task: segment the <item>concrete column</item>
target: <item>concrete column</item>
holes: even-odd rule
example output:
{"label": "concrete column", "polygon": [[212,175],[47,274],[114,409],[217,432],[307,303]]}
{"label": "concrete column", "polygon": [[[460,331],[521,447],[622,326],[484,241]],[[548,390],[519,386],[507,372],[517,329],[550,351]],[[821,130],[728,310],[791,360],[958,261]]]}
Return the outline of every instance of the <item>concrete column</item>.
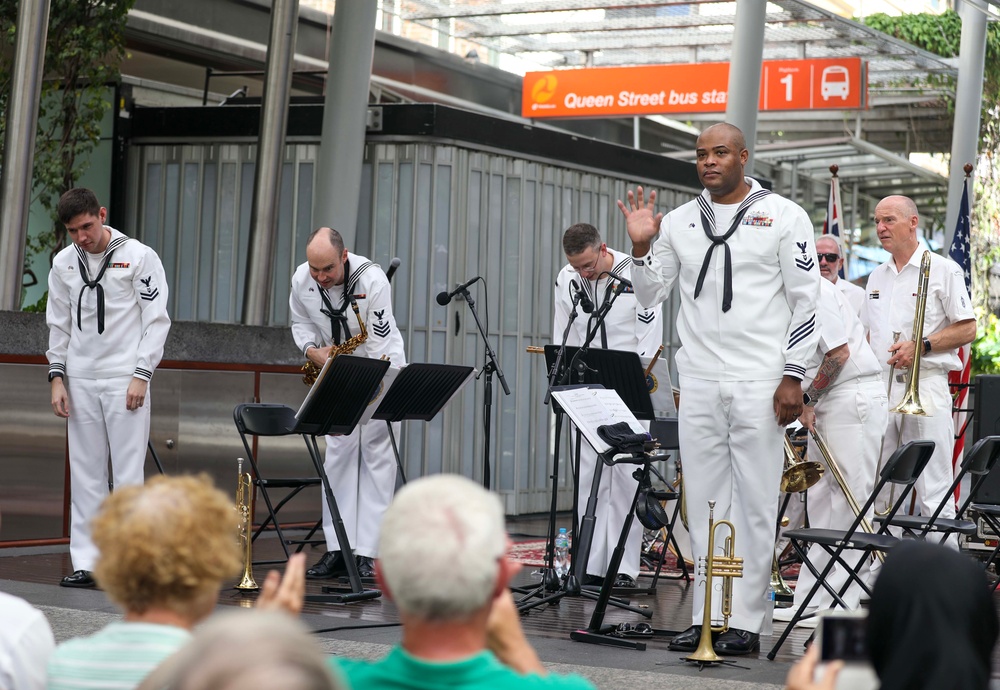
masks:
{"label": "concrete column", "polygon": [[[963,166],[968,163],[975,166],[977,162],[981,109],[982,104],[987,20],[985,4],[979,0],[964,0],[959,9],[962,22],[960,45],[958,79],[956,91],[955,112],[951,153],[947,209],[944,228],[944,252],[948,251],[955,231],[964,180]],[[970,207],[974,204],[971,197],[972,188],[970,184]]]}
{"label": "concrete column", "polygon": [[323,117],[321,145],[318,157],[313,210],[313,225],[332,227],[340,232],[348,249],[355,250],[355,245],[365,136],[369,86],[374,50],[375,24],[377,3],[371,1],[338,3],[333,20]]}
{"label": "concrete column", "polygon": [[50,0],[36,0],[32,2],[21,2],[19,6],[11,96],[8,105],[2,164],[0,168],[0,235],[0,310],[20,310],[24,253],[29,212],[38,112],[49,16]]}
{"label": "concrete column", "polygon": [[759,100],[767,0],[740,0],[736,5],[734,36],[730,64],[726,116],[726,121],[738,127],[743,131],[750,157],[744,171],[752,176]]}
{"label": "concrete column", "polygon": [[244,324],[262,326],[268,323],[273,273],[273,249],[278,230],[277,223],[281,173],[287,123],[289,95],[294,60],[298,13],[298,0],[274,0],[271,10],[271,23],[266,65],[255,173],[253,205],[251,210],[250,229],[242,318]]}

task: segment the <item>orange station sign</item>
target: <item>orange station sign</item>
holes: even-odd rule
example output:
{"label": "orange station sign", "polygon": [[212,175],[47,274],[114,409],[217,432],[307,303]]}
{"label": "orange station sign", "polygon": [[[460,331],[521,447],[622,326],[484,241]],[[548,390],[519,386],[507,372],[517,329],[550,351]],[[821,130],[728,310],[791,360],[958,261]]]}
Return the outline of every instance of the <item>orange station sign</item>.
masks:
{"label": "orange station sign", "polygon": [[[657,114],[722,112],[726,110],[729,63],[695,64],[592,68],[526,73],[522,88],[522,116],[529,118],[556,118],[630,116]],[[770,61],[763,62],[759,110],[855,109],[864,107],[868,76],[860,58]]]}

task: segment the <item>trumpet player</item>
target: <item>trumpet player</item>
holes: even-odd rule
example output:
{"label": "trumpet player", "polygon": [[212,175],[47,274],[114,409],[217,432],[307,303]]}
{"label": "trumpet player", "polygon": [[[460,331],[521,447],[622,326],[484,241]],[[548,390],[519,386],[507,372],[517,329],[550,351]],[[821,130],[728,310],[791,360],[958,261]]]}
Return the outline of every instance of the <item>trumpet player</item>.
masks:
{"label": "trumpet player", "polygon": [[[847,529],[856,517],[845,492],[856,498],[855,505],[863,504],[873,489],[880,443],[887,424],[888,404],[879,363],[865,337],[864,329],[848,298],[828,280],[822,280],[817,312],[820,340],[804,382],[807,401],[799,421],[804,427],[821,435],[847,486],[839,485],[829,467],[825,468],[824,477],[808,491],[809,526],[817,528]],[[775,611],[775,620],[790,620],[815,583],[815,577],[808,568],[802,568],[795,591],[793,608]],[[833,597],[822,587],[810,602],[810,612],[833,607]],[[826,581],[838,591],[849,578],[841,565],[835,564]],[[842,597],[851,609],[860,605],[860,587],[853,584]],[[808,459],[824,462],[824,458],[811,435],[808,442]],[[829,560],[826,552],[817,548],[811,560],[821,571]],[[867,558],[859,574],[865,580],[869,562]],[[814,626],[818,618],[806,618],[801,624]]]}
{"label": "trumpet player", "polygon": [[[676,325],[682,346],[676,357],[682,399],[679,414],[680,451],[685,461],[685,487],[693,553],[707,553],[708,500],[715,500],[717,516],[732,521],[741,536],[744,576],[734,583],[730,628],[713,642],[716,653],[726,655],[749,654],[759,649],[759,635],[765,612],[764,597],[770,577],[784,428],[801,414],[803,403],[801,382],[818,339],[815,310],[820,284],[811,224],[805,211],[795,203],[763,189],[757,181],[744,175],[748,152],[742,131],[722,122],[703,130],[696,143],[697,171],[704,190],[700,196],[665,215],[655,212],[655,191],[646,201],[641,187],[617,204],[626,218],[633,258],[632,279],[639,302],[648,307],[665,301],[676,281],[681,300]],[[670,641],[672,651],[694,651],[699,643],[705,592],[699,584],[692,598],[692,626]]]}
{"label": "trumpet player", "polygon": [[[340,234],[332,228],[322,227],[311,233],[306,245],[306,262],[298,266],[292,278],[289,301],[292,335],[299,350],[318,367],[323,367],[333,347],[360,333],[360,325],[350,307],[353,300],[359,305],[359,316],[367,326],[368,336],[354,351],[355,355],[372,358],[388,357],[394,365],[405,365],[403,341],[393,315],[390,285],[382,269],[368,259],[348,251]],[[356,555],[359,575],[372,578],[382,517],[392,497],[396,479],[396,466],[387,427],[383,421],[373,421],[355,428],[350,435],[326,436],[325,468],[351,545]],[[325,579],[344,574],[346,567],[332,522],[327,501],[322,500],[323,529],[328,551],[305,573],[308,579]]]}
{"label": "trumpet player", "polygon": [[[947,372],[961,368],[957,349],[975,339],[976,324],[962,269],[950,259],[930,253],[930,266],[921,342],[915,345],[922,348],[918,382],[919,396],[927,416],[890,414],[882,451],[884,460],[901,444],[918,439],[935,441],[934,454],[915,483],[916,507],[922,515],[930,515],[942,500],[953,479],[952,459],[954,440],[952,402],[947,379]],[[915,350],[912,334],[918,298],[917,289],[923,251],[918,241],[919,214],[913,199],[903,196],[888,196],[876,206],[874,217],[879,240],[892,257],[873,271],[868,280],[862,319],[869,332],[870,345],[882,364],[884,377],[888,380],[891,369],[895,375],[888,403],[891,411],[907,390],[906,370],[913,362]],[[941,512],[941,518],[955,518],[954,506],[950,501]],[[902,332],[898,342],[893,342],[893,332]]]}
{"label": "trumpet player", "polygon": [[[609,273],[630,279],[632,261],[628,255],[609,248],[594,225],[579,223],[569,227],[563,234],[562,245],[568,262],[558,274],[555,282],[553,335],[557,343],[566,329],[573,306],[578,300],[584,315],[574,321],[567,338],[567,346],[582,346],[595,321],[595,307],[610,299],[619,280]],[[635,466],[620,464],[604,468],[599,489],[595,528],[584,584],[601,585],[605,576],[614,577],[616,587],[635,587],[639,570],[643,526],[634,519],[618,574],[606,572],[626,517],[631,509],[637,481],[632,475]],[[626,287],[612,304],[591,346],[636,352],[640,356],[653,354],[661,343],[663,332],[660,305],[647,309],[639,303],[630,287]],[[587,443],[582,442],[578,485],[583,496],[590,489],[597,461],[597,454]],[[578,519],[582,521],[586,505],[586,499],[579,501]]]}

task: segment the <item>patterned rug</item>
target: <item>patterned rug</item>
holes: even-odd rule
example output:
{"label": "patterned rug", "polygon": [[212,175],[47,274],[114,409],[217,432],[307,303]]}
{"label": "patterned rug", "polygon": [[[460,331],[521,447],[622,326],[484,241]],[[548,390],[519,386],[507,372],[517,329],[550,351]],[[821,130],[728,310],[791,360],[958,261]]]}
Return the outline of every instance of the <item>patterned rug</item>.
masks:
{"label": "patterned rug", "polygon": [[[538,567],[545,565],[546,549],[546,539],[533,539],[514,544],[511,550],[511,558],[527,566]],[[656,560],[660,552],[656,550],[643,555],[641,570],[651,572],[655,569]],[[663,572],[679,572],[676,556],[672,552],[668,552],[663,564]],[[655,547],[659,549],[659,543]]]}

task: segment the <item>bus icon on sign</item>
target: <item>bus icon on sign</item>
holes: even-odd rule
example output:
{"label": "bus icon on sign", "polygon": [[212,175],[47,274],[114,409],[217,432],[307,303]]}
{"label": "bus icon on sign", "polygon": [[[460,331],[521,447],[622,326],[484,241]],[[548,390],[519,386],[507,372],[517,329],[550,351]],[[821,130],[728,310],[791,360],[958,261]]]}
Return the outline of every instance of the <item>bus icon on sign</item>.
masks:
{"label": "bus icon on sign", "polygon": [[827,67],[822,71],[821,78],[821,96],[825,101],[835,96],[839,96],[843,101],[848,98],[850,90],[849,73],[846,67],[836,65]]}

